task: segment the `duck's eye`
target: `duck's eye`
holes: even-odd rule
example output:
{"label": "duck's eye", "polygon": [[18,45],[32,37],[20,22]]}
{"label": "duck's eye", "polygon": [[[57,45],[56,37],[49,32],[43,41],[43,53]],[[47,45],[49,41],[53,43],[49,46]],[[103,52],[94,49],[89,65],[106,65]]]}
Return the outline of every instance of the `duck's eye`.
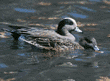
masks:
{"label": "duck's eye", "polygon": [[92,43],[92,42],[89,38],[85,37],[85,39],[88,43]]}
{"label": "duck's eye", "polygon": [[73,22],[70,20],[68,20],[68,24],[71,25],[73,25]]}
{"label": "duck's eye", "polygon": [[73,22],[71,21],[70,20],[69,25],[73,25]]}

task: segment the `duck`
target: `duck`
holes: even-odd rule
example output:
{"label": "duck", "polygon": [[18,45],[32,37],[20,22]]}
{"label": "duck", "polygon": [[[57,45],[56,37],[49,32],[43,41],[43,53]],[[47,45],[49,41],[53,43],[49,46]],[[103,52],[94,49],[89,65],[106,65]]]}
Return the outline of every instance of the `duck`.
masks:
{"label": "duck", "polygon": [[70,49],[68,50],[73,49],[71,50],[76,49],[85,49],[90,48],[94,50],[99,50],[99,48],[95,46],[97,46],[97,44],[95,38],[85,37],[79,40],[81,41],[77,42],[74,40],[76,39],[72,33],[71,35],[71,31],[75,31],[81,33],[82,33],[82,30],[79,29],[75,20],[75,19],[68,17],[64,18],[58,23],[58,25],[57,30],[52,30],[38,29],[33,27],[31,28],[29,27],[11,26],[12,25],[8,26],[14,29],[14,31],[11,31],[11,33],[14,39],[17,40],[18,40],[18,38],[23,41],[31,45],[32,46],[37,47],[39,49],[54,50],[65,50],[68,49],[66,50]]}
{"label": "duck", "polygon": [[85,36],[87,37],[80,38],[79,43],[82,47],[84,47],[85,50],[87,50],[91,49],[95,51],[100,51],[100,50],[97,45],[97,42],[95,38],[90,36]]}

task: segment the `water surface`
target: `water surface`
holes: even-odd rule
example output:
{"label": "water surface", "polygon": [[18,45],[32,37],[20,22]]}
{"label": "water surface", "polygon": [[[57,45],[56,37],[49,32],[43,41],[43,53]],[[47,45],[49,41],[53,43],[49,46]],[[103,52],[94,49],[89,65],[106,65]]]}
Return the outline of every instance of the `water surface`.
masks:
{"label": "water surface", "polygon": [[15,41],[10,34],[6,34],[7,37],[3,37],[2,34],[3,34],[1,29],[0,31],[0,80],[6,81],[4,80],[11,81],[13,80],[18,81],[109,81],[110,79],[110,35],[109,37],[110,31],[110,11],[109,13],[110,6],[110,2],[99,0],[84,0],[80,1],[76,0],[72,1],[68,0],[53,1],[49,0],[40,2],[42,1],[30,0],[32,1],[20,0],[21,1],[13,0],[15,1],[9,0],[9,1],[3,0],[5,1],[0,1],[0,27],[3,28],[10,29],[7,25],[3,25],[7,23],[9,24],[13,24],[23,26],[28,26],[32,27],[33,26],[37,28],[52,29],[56,29],[58,23],[61,19],[62,18],[66,17],[70,17],[74,18],[77,21],[79,28],[85,32],[82,34],[78,34],[74,32],[72,32],[73,36],[75,34],[76,38],[77,38],[89,35],[95,37],[98,43],[98,47],[105,53],[99,53],[92,51],[83,50],[79,50],[63,52],[56,52],[52,51],[38,50],[39,49],[32,50],[30,45],[20,40],[19,41]]}

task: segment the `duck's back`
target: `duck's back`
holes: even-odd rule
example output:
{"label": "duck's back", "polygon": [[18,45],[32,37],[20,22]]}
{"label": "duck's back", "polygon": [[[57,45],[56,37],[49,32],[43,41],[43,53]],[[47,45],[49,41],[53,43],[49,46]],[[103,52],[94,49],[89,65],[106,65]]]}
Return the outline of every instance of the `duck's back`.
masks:
{"label": "duck's back", "polygon": [[51,48],[62,47],[64,48],[69,47],[74,47],[72,46],[76,44],[73,39],[72,41],[71,38],[69,40],[68,37],[59,35],[59,34],[55,32],[57,31],[51,30],[37,30],[39,29],[36,30],[35,28],[29,29],[27,29],[29,30],[24,29],[20,29],[18,30],[20,34],[21,33],[25,38],[24,40],[22,37],[22,40],[32,45],[32,44],[37,47],[40,46],[44,46],[41,48],[50,47],[48,48],[53,47]]}

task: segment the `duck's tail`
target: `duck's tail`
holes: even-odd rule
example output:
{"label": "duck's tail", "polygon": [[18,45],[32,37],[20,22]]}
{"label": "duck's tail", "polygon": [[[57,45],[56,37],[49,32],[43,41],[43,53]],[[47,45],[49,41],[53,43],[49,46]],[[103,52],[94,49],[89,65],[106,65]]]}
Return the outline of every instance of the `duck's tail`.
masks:
{"label": "duck's tail", "polygon": [[8,32],[11,33],[11,34],[15,40],[19,40],[17,39],[22,35],[16,30],[23,28],[29,28],[26,26],[15,24],[10,23],[6,22],[0,22],[0,24],[3,24],[8,26],[9,27],[13,29],[14,30],[10,30],[5,28],[0,29],[4,31],[4,32]]}
{"label": "duck's tail", "polygon": [[21,36],[20,33],[17,32],[17,30],[11,30],[3,28],[1,29],[5,32],[7,32],[11,33],[11,37],[12,35],[14,39],[17,40],[19,40],[17,39]]}

